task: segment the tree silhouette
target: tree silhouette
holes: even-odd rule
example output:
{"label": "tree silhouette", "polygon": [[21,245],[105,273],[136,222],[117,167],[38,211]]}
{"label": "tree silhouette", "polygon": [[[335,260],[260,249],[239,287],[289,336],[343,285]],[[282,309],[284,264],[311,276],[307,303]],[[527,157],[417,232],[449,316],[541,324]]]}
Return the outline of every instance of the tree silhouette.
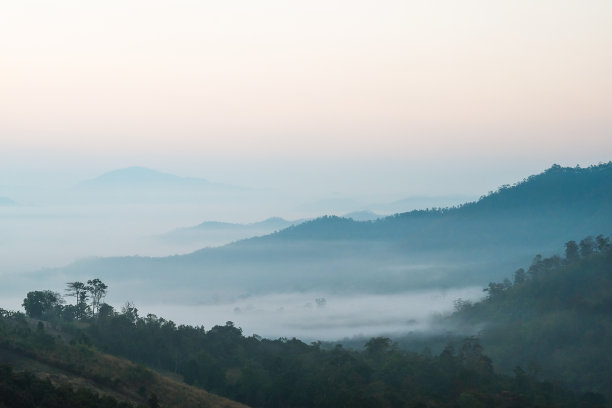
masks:
{"label": "tree silhouette", "polygon": [[53,310],[57,306],[62,305],[63,300],[60,294],[49,290],[37,291],[28,292],[26,297],[23,301],[22,305],[26,311],[27,315],[34,318],[42,318],[44,314]]}
{"label": "tree silhouette", "polygon": [[98,313],[101,300],[106,294],[108,287],[107,285],[103,283],[100,279],[96,278],[95,279],[86,281],[89,286],[86,287],[88,291],[91,295],[92,305],[92,312],[94,316]]}
{"label": "tree silhouette", "polygon": [[74,317],[78,319],[83,319],[87,314],[88,305],[87,304],[87,300],[89,297],[87,293],[90,288],[83,283],[78,281],[74,282],[68,282],[67,285],[66,291],[69,296],[75,296],[76,302],[74,310]]}
{"label": "tree silhouette", "polygon": [[591,255],[594,253],[596,246],[595,240],[590,236],[589,236],[581,240],[579,245],[580,247],[580,253],[582,257],[586,257]]}
{"label": "tree silhouette", "polygon": [[565,244],[566,249],[565,252],[566,256],[566,260],[571,263],[576,261],[579,260],[580,256],[579,247],[576,241],[573,240],[569,241]]}
{"label": "tree silhouette", "polygon": [[77,281],[73,282],[69,282],[65,285],[67,285],[66,292],[68,296],[75,296],[75,306],[79,307],[78,306],[81,299],[81,293],[85,291],[86,290],[86,286],[84,283]]}

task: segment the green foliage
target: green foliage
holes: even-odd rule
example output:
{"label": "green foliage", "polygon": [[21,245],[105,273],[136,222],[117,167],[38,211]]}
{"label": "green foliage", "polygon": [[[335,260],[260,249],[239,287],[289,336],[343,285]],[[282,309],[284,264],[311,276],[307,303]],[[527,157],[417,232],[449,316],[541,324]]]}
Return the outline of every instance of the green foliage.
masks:
{"label": "green foliage", "polygon": [[87,283],[88,284],[87,289],[89,291],[92,302],[91,309],[94,316],[98,313],[101,301],[105,296],[107,292],[108,286],[101,281],[101,280],[97,278],[92,280],[88,280]]}
{"label": "green foliage", "polygon": [[[101,302],[108,290],[108,286],[97,278],[89,281],[87,285],[81,282],[69,282],[66,289],[67,295],[75,297],[75,305],[64,305],[65,301],[59,293],[48,290],[40,291],[33,291],[28,293],[22,304],[28,317],[40,319],[48,321],[58,321],[87,320],[98,317],[101,313],[102,318],[113,312],[112,307]],[[86,302],[91,298],[91,305]]]}
{"label": "green foliage", "polygon": [[[107,294],[108,286],[99,279],[87,280],[87,284],[77,281],[67,283],[66,291],[67,295],[75,297],[75,305],[71,307],[67,306],[62,310],[64,319],[72,319],[83,320],[88,318],[97,316],[102,305],[101,301]],[[91,305],[86,302],[91,298]]]}
{"label": "green foliage", "polygon": [[67,285],[66,291],[69,296],[75,296],[75,303],[74,308],[72,311],[74,318],[78,319],[82,319],[87,316],[88,308],[87,302],[88,296],[88,288],[85,284],[81,282],[76,281],[74,282],[69,282],[65,285]]}
{"label": "green foliage", "polygon": [[514,283],[490,283],[484,300],[474,304],[460,304],[450,321],[464,331],[474,327],[484,327],[479,336],[498,367],[509,373],[518,365],[529,369],[533,375],[568,384],[575,390],[602,393],[612,397],[612,356],[609,352],[609,347],[612,342],[612,248],[609,238],[600,235],[596,238],[587,237],[578,243],[571,241],[566,244],[566,255],[563,259],[557,256],[548,258],[536,257],[526,273],[521,269],[515,273]]}
{"label": "green foliage", "polygon": [[48,317],[54,314],[58,314],[61,310],[61,305],[63,302],[61,295],[55,292],[48,290],[36,291],[28,292],[27,295],[22,304],[26,312],[29,317],[38,318]]}
{"label": "green foliage", "polygon": [[[255,407],[392,407],[415,406],[420,403],[441,407],[467,406],[471,403],[484,406],[511,406],[511,402],[522,401],[520,406],[531,407],[537,399],[539,406],[571,406],[580,398],[558,386],[549,389],[539,383],[534,376],[524,375],[518,380],[497,374],[493,371],[491,359],[486,356],[478,338],[467,338],[455,348],[449,347],[438,356],[427,353],[412,353],[400,350],[390,339],[382,337],[373,338],[366,343],[363,351],[345,349],[339,345],[331,349],[322,348],[319,343],[308,345],[296,339],[263,339],[257,336],[244,337],[240,329],[231,322],[214,327],[207,331],[202,327],[182,326],[153,315],[140,317],[134,305],[127,304],[122,311],[94,321],[86,332],[98,348],[159,369],[172,371],[183,376],[185,382],[248,404]],[[142,383],[147,381],[139,377],[140,370],[136,366],[130,375]],[[147,393],[146,385],[141,391]]]}

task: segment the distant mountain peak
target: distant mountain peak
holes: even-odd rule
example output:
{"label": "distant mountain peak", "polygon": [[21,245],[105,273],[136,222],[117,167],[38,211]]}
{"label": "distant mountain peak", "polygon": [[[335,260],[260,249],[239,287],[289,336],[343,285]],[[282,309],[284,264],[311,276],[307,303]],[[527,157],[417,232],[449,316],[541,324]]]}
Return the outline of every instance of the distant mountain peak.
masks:
{"label": "distant mountain peak", "polygon": [[221,183],[211,182],[202,178],[184,177],[140,166],[133,166],[109,171],[94,178],[83,181],[75,186],[73,190],[77,194],[75,199],[88,201],[122,203],[147,203],[194,202],[219,194],[231,194],[243,192],[243,188]]}
{"label": "distant mountain peak", "polygon": [[153,169],[139,166],[132,166],[107,172],[95,178],[85,181],[80,185],[128,184],[158,184],[188,181],[196,181],[202,183],[209,183],[205,179],[182,177],[168,173],[161,172]]}
{"label": "distant mountain peak", "polygon": [[0,196],[0,206],[14,206],[18,205],[18,203],[11,199],[7,197],[4,197]]}
{"label": "distant mountain peak", "polygon": [[271,227],[284,228],[297,223],[297,221],[289,221],[283,218],[279,217],[271,217],[261,221],[250,223],[243,224],[237,223],[224,222],[216,221],[205,221],[193,227],[189,227],[188,229],[221,228],[232,229],[242,229],[266,227]]}

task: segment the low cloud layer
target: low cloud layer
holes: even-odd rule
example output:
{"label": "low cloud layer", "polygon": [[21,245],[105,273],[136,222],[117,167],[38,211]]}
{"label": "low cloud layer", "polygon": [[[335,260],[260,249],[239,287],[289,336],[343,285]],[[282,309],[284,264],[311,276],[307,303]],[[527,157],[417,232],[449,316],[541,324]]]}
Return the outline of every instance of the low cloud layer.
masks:
{"label": "low cloud layer", "polygon": [[384,334],[403,334],[413,331],[427,331],[432,329],[431,320],[435,315],[452,311],[454,301],[459,298],[475,300],[482,296],[482,289],[478,287],[467,287],[445,290],[413,291],[387,295],[370,294],[356,295],[342,295],[316,292],[275,294],[249,297],[241,299],[211,304],[180,305],[174,304],[146,304],[136,305],[143,314],[151,313],[183,324],[204,325],[207,330],[216,325],[231,321],[237,326],[242,328],[245,335],[257,334],[266,338],[296,337],[306,341],[323,340],[332,341],[347,337],[362,336],[368,337]]}

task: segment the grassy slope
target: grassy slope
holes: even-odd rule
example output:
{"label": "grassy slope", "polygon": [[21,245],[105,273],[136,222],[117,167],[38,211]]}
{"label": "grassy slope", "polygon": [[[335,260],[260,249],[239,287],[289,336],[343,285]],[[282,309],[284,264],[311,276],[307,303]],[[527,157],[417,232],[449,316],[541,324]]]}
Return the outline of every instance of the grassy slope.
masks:
{"label": "grassy slope", "polygon": [[156,393],[163,407],[209,407],[238,408],[244,405],[207,392],[201,389],[189,386],[166,375],[156,372],[126,360],[103,353],[94,348],[81,343],[70,344],[52,334],[52,329],[42,330],[32,329],[32,320],[28,323],[3,319],[0,322],[0,361],[10,363],[17,369],[27,370],[35,373],[42,378],[49,378],[55,385],[68,383],[76,387],[85,387],[90,388],[103,395],[109,395],[119,400],[137,403],[145,403],[149,395]]}

